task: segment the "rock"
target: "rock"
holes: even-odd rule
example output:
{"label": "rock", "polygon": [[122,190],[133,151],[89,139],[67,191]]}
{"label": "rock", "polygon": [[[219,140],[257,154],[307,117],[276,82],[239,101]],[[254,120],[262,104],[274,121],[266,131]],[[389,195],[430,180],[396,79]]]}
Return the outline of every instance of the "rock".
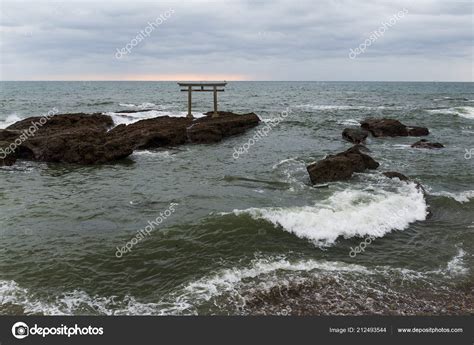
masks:
{"label": "rock", "polygon": [[427,128],[423,127],[411,126],[412,127],[407,127],[408,132],[408,136],[425,136],[429,135],[429,131]]}
{"label": "rock", "polygon": [[408,132],[406,126],[397,120],[391,119],[375,119],[371,118],[365,120],[361,122],[361,127],[366,130],[370,132],[374,137],[383,137],[388,136],[392,137],[399,136],[407,136]]}
{"label": "rock", "polygon": [[103,115],[99,113],[88,114],[82,113],[72,113],[70,114],[64,114],[52,116],[43,125],[39,125],[40,121],[42,117],[31,117],[17,122],[6,128],[9,130],[29,130],[36,123],[35,137],[37,134],[41,135],[45,135],[50,132],[56,133],[60,131],[72,131],[81,128],[94,129],[104,131],[106,131],[112,127],[114,123],[111,117],[107,115]]}
{"label": "rock", "polygon": [[424,195],[426,195],[426,192],[424,188],[419,182],[411,180],[411,179],[404,175],[400,173],[392,171],[389,172],[385,172],[382,174],[389,178],[394,179],[392,178],[397,178],[401,181],[403,181],[407,183],[411,182],[415,183],[416,187],[420,190],[421,190]]}
{"label": "rock", "polygon": [[414,136],[423,136],[429,134],[429,129],[422,127],[409,127],[401,123],[400,121],[392,119],[380,119],[370,118],[361,122],[361,127],[366,130],[370,132],[374,137],[381,137]]}
{"label": "rock", "polygon": [[142,120],[127,126],[123,125],[118,126],[110,131],[108,135],[112,137],[132,143],[138,149],[143,149],[154,148],[164,146],[172,146],[181,145],[187,143],[214,143],[222,140],[223,138],[243,133],[247,130],[258,125],[260,120],[256,114],[252,113],[240,115],[226,112],[220,112],[218,117],[207,116],[199,119],[187,118],[171,118],[167,116],[144,120]]}
{"label": "rock", "polygon": [[208,143],[217,142],[222,141],[223,135],[220,129],[214,126],[204,123],[196,123],[190,125],[186,130],[187,137],[190,142],[195,143]]}
{"label": "rock", "polygon": [[[199,119],[170,117],[166,116],[144,120],[128,125],[121,125],[109,130],[114,125],[111,117],[106,115],[77,113],[52,116],[44,124],[38,125],[40,117],[29,118],[18,122],[10,126],[5,130],[0,130],[0,144],[5,148],[22,135],[24,139],[15,146],[15,158],[51,162],[58,162],[82,164],[100,164],[110,162],[127,157],[136,149],[145,149],[166,146],[174,146],[189,143],[208,143],[220,141],[225,137],[242,133],[261,122],[258,116],[252,113],[243,115],[227,113],[215,118],[209,116]],[[11,164],[13,158],[1,160],[2,165]]]}
{"label": "rock", "polygon": [[319,184],[334,181],[346,180],[351,178],[354,172],[362,172],[368,169],[374,169],[378,168],[379,164],[369,156],[360,152],[360,149],[357,145],[343,152],[335,155],[330,155],[324,159],[308,166],[307,168],[312,184]]}
{"label": "rock", "polygon": [[[17,158],[15,154],[7,154],[2,151],[0,151],[0,167],[3,166],[10,166],[14,164],[16,162]],[[2,148],[1,144],[0,142],[0,148]]]}
{"label": "rock", "polygon": [[422,139],[411,145],[411,147],[416,148],[434,149],[445,148],[443,147],[445,146],[440,143],[433,143],[425,139]]}
{"label": "rock", "polygon": [[357,144],[364,142],[367,137],[369,133],[369,132],[364,129],[358,129],[360,128],[355,129],[349,128],[345,128],[342,133],[342,137],[350,142]]}
{"label": "rock", "polygon": [[107,137],[131,145],[133,149],[147,149],[160,147],[181,145],[187,143],[186,128],[192,124],[193,119],[164,116],[139,121],[128,125],[120,125],[114,128],[107,133]]}
{"label": "rock", "polygon": [[397,178],[401,180],[402,181],[409,181],[410,179],[406,176],[400,173],[391,171],[389,172],[385,172],[382,174],[389,178]]}

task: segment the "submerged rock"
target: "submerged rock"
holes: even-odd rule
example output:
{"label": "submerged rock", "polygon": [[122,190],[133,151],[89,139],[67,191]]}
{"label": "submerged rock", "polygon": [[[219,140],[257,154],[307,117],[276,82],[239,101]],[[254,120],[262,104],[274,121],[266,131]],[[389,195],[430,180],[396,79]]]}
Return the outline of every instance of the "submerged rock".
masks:
{"label": "submerged rock", "polygon": [[360,144],[364,142],[367,137],[369,133],[369,132],[364,129],[357,128],[355,129],[349,128],[345,128],[342,133],[342,137],[348,141],[356,144]]}
{"label": "submerged rock", "polygon": [[429,131],[426,127],[410,126],[411,127],[407,127],[408,132],[408,136],[425,136],[429,135]]}
{"label": "submerged rock", "polygon": [[383,175],[389,178],[397,178],[401,180],[402,181],[409,181],[410,179],[406,176],[400,173],[392,171],[388,172],[384,172]]}
{"label": "submerged rock", "polygon": [[411,147],[416,148],[434,149],[445,148],[443,147],[445,146],[440,143],[433,143],[425,139],[423,139],[411,145]]}
{"label": "submerged rock", "polygon": [[[411,180],[410,178],[400,173],[392,171],[388,171],[390,172],[384,172],[383,175],[389,178],[394,179],[392,178],[397,178],[401,181],[403,181],[407,183],[411,182],[415,183],[416,187],[425,195],[426,195],[426,191],[422,185],[419,182]],[[428,209],[428,217],[429,215],[430,217],[431,213]]]}
{"label": "submerged rock", "polygon": [[[9,126],[7,130],[0,130],[0,144],[6,147],[16,142],[13,157],[40,161],[85,164],[98,164],[110,162],[127,157],[136,149],[145,149],[166,146],[174,146],[189,143],[210,143],[220,141],[225,137],[242,133],[258,124],[260,120],[256,114],[239,115],[227,112],[216,118],[209,116],[199,119],[170,117],[166,116],[143,120],[129,125],[120,125],[112,129],[114,124],[112,119],[109,115],[76,113],[53,116],[39,125],[40,117],[28,118]],[[13,158],[4,159],[0,163],[1,165],[11,164]]]}
{"label": "submerged rock", "polygon": [[424,136],[429,134],[429,130],[424,127],[419,127],[407,126],[403,124],[399,121],[394,119],[380,119],[370,118],[361,122],[361,127],[366,130],[370,132],[374,137],[382,137],[413,136]]}
{"label": "submerged rock", "polygon": [[358,144],[341,153],[334,155],[330,155],[322,160],[307,166],[307,170],[310,176],[311,181],[313,184],[317,184],[334,181],[346,180],[351,178],[354,172],[362,172],[368,169],[377,169],[380,164],[369,156],[361,152]]}

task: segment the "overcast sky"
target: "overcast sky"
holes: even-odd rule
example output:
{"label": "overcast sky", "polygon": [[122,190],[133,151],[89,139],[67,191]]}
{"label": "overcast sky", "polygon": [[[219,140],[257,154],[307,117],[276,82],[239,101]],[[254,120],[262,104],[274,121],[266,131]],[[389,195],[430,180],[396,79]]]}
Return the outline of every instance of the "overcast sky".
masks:
{"label": "overcast sky", "polygon": [[[211,1],[74,1],[41,1],[1,0],[0,80],[290,80],[395,80],[444,81],[473,81],[473,1],[439,0],[394,1],[280,0],[257,1],[243,0]],[[386,21],[403,9],[407,12],[353,60],[349,58],[350,49],[355,49]],[[156,27],[139,42],[131,40],[160,16],[172,13]],[[132,44],[137,44],[121,56],[116,51]]]}

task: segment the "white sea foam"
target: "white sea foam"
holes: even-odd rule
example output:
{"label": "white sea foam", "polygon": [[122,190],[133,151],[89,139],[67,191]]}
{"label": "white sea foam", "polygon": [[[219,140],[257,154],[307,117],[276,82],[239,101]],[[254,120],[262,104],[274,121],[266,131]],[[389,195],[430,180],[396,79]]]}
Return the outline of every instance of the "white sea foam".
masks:
{"label": "white sea foam", "polygon": [[427,206],[422,193],[411,183],[398,186],[396,193],[382,190],[373,190],[369,191],[348,189],[334,194],[326,200],[313,206],[294,207],[284,208],[252,208],[244,210],[233,210],[235,215],[247,214],[256,219],[263,219],[301,238],[308,239],[318,246],[327,246],[335,243],[336,239],[341,236],[348,238],[357,236],[362,237],[368,235],[380,237],[393,230],[404,230],[411,222],[426,220]]}
{"label": "white sea foam", "polygon": [[9,303],[22,306],[27,314],[40,313],[47,315],[67,315],[90,314],[113,315],[181,315],[198,314],[198,307],[209,302],[217,307],[215,299],[225,295],[227,303],[222,306],[226,308],[228,303],[233,303],[237,306],[245,306],[246,294],[258,291],[267,291],[276,286],[283,287],[292,283],[296,283],[325,276],[338,277],[348,282],[365,280],[375,276],[392,277],[398,275],[409,280],[421,280],[431,283],[430,276],[440,276],[466,274],[469,270],[465,267],[464,258],[466,254],[463,250],[459,250],[457,255],[449,261],[446,268],[427,272],[420,272],[409,269],[384,266],[376,266],[370,269],[364,266],[337,261],[316,260],[312,259],[289,260],[283,255],[271,257],[257,257],[247,265],[220,269],[214,274],[208,275],[178,286],[169,294],[154,302],[143,302],[130,295],[120,298],[113,296],[93,296],[81,290],[75,290],[61,294],[45,302],[33,296],[29,290],[21,287],[14,281],[0,281],[0,287],[1,305]]}
{"label": "white sea foam", "polygon": [[130,103],[119,103],[119,106],[131,108],[135,108],[144,109],[150,108],[157,107],[161,109],[166,108],[162,106],[157,106],[156,104],[147,102],[145,102],[138,105],[137,105]]}
{"label": "white sea foam", "polygon": [[446,269],[449,274],[454,275],[463,275],[468,273],[469,269],[465,266],[464,257],[466,256],[466,252],[461,248],[458,248],[458,252],[457,253],[447,264],[447,265]]}
{"label": "white sea foam", "polygon": [[[164,116],[175,117],[187,117],[187,112],[164,111],[160,110],[149,110],[147,111],[143,111],[132,113],[124,113],[106,112],[105,115],[111,116],[115,124],[115,125],[126,124],[126,125],[131,124],[137,122],[141,120]],[[195,118],[203,117],[206,116],[202,113],[192,113]]]}
{"label": "white sea foam", "polygon": [[0,281],[0,288],[1,304],[11,303],[23,307],[26,314],[63,315],[91,314],[114,315],[164,315],[197,314],[196,307],[203,303],[223,294],[232,294],[239,295],[239,289],[249,281],[254,281],[249,284],[251,288],[263,289],[282,284],[282,280],[277,273],[306,272],[316,273],[321,272],[353,272],[365,274],[371,274],[371,272],[363,266],[339,262],[308,260],[303,260],[292,262],[283,257],[255,258],[248,267],[237,267],[219,270],[215,275],[206,276],[178,287],[175,291],[156,302],[143,303],[130,296],[121,299],[111,296],[92,296],[81,290],[76,290],[62,294],[47,302],[33,296],[29,290],[21,287],[15,281]]}
{"label": "white sea foam", "polygon": [[469,190],[465,191],[459,192],[456,193],[444,191],[429,193],[434,196],[439,196],[448,197],[453,199],[460,203],[465,203],[470,201],[470,199],[474,198],[474,190]]}
{"label": "white sea foam", "polygon": [[469,119],[474,119],[474,107],[472,106],[465,106],[461,107],[456,107],[439,109],[435,109],[427,110],[429,112],[433,114],[449,114],[458,116],[463,117]]}
{"label": "white sea foam", "polygon": [[133,152],[132,157],[133,155],[138,156],[149,156],[166,159],[173,160],[175,159],[174,155],[169,151],[163,151],[159,150],[155,151],[147,150],[137,150]]}
{"label": "white sea foam", "polygon": [[350,126],[360,126],[360,120],[354,119],[345,119],[343,120],[339,120],[338,119],[337,124],[341,125]]}
{"label": "white sea foam", "polygon": [[9,126],[21,120],[22,120],[22,118],[16,114],[15,113],[8,115],[5,120],[0,120],[0,129],[4,129]]}
{"label": "white sea foam", "polygon": [[302,104],[295,107],[297,108],[301,108],[305,110],[319,110],[323,111],[344,110],[382,110],[387,109],[394,110],[403,109],[403,107],[397,106],[373,106],[351,105],[330,105],[310,104]]}

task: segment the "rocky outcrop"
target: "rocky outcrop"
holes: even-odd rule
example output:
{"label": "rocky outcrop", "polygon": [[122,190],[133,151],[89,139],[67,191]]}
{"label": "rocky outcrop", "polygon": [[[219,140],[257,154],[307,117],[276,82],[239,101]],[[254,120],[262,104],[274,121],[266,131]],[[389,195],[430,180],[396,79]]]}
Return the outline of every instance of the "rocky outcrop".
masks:
{"label": "rocky outcrop", "polygon": [[408,132],[408,136],[425,136],[429,135],[429,131],[428,128],[424,127],[412,126],[411,127],[407,127]]}
{"label": "rocky outcrop", "polygon": [[429,130],[424,127],[419,127],[407,126],[403,124],[399,121],[394,119],[380,119],[370,118],[361,122],[361,127],[366,130],[370,132],[374,137],[386,137],[409,136],[424,136],[429,134]]}
{"label": "rocky outcrop", "polygon": [[390,172],[384,172],[383,175],[387,177],[392,179],[394,178],[398,178],[399,180],[407,183],[411,182],[415,183],[416,187],[425,195],[426,195],[426,192],[424,188],[419,182],[411,180],[410,178],[400,173],[392,171],[388,171]]}
{"label": "rocky outcrop", "polygon": [[355,144],[360,144],[364,142],[367,137],[369,133],[369,132],[364,129],[356,128],[357,129],[351,128],[345,128],[342,133],[342,137],[348,141]]}
{"label": "rocky outcrop", "polygon": [[82,164],[98,164],[110,162],[127,157],[136,149],[145,149],[166,146],[174,146],[189,143],[210,143],[217,142],[228,136],[242,133],[258,124],[260,120],[257,115],[253,113],[242,115],[227,113],[215,118],[208,116],[199,119],[170,117],[166,116],[143,120],[129,125],[120,125],[112,129],[114,123],[110,116],[99,114],[87,114],[79,113],[53,116],[41,124],[34,127],[33,123],[39,123],[40,117],[29,118],[18,122],[10,126],[5,130],[0,130],[0,147],[8,147],[14,143],[12,153],[0,161],[1,165],[10,165],[16,159],[27,159],[50,162],[58,162]]}
{"label": "rocky outcrop", "polygon": [[425,139],[423,139],[411,145],[411,147],[416,148],[432,149],[436,149],[445,148],[443,147],[445,146],[440,143],[434,143],[429,141]]}
{"label": "rocky outcrop", "polygon": [[334,155],[330,155],[322,160],[307,166],[307,170],[310,176],[311,182],[314,184],[343,180],[347,180],[351,178],[354,172],[362,172],[368,169],[378,169],[379,163],[364,153],[360,152],[360,147],[357,145],[341,153]]}
{"label": "rocky outcrop", "polygon": [[[13,165],[16,161],[17,160],[16,155],[12,154],[7,154],[2,151],[0,151],[0,166],[9,166]],[[3,149],[2,144],[0,141],[0,149]]]}
{"label": "rocky outcrop", "polygon": [[409,181],[410,179],[406,176],[400,173],[392,171],[388,172],[384,172],[383,175],[389,178],[394,179],[392,178],[397,178],[402,181]]}
{"label": "rocky outcrop", "polygon": [[247,130],[258,125],[260,120],[256,114],[252,113],[240,115],[224,112],[220,112],[218,117],[207,116],[199,119],[185,118],[178,118],[165,116],[144,120],[128,125],[120,125],[111,130],[108,134],[109,137],[116,138],[131,143],[137,149],[146,149],[167,146],[172,146],[181,145],[187,143],[195,143],[199,144],[208,143],[214,143],[222,140],[223,138],[243,133]]}

